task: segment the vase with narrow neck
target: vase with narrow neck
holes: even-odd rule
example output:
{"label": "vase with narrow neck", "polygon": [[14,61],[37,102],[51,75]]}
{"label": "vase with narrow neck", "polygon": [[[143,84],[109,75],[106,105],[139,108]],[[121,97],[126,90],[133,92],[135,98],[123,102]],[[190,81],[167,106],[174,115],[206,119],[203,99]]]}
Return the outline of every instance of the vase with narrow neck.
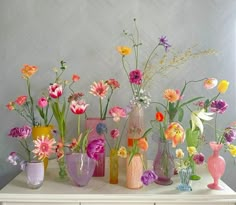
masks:
{"label": "vase with narrow neck", "polygon": [[96,166],[96,162],[94,159],[87,157],[89,156],[85,153],[72,153],[66,155],[66,161],[68,173],[72,181],[78,186],[82,187],[87,185],[91,178],[94,172],[95,166]]}
{"label": "vase with narrow neck", "polygon": [[110,178],[109,180],[110,184],[118,184],[119,168],[119,160],[118,153],[117,149],[112,148],[110,151],[110,158],[109,156],[110,162]]}
{"label": "vase with narrow neck", "polygon": [[44,179],[44,166],[43,162],[27,162],[25,168],[27,180],[27,184],[29,188],[36,189],[42,186]]}
{"label": "vase with narrow neck", "polygon": [[[51,125],[47,126],[34,126],[32,129],[32,136],[33,140],[35,140],[39,137],[44,136],[49,137],[47,138],[52,139],[53,137],[53,126]],[[46,171],[48,164],[48,158],[46,158],[43,160],[44,166],[44,170]]]}
{"label": "vase with narrow neck", "polygon": [[225,168],[226,164],[224,159],[223,157],[219,155],[219,153],[223,146],[223,144],[218,144],[215,142],[209,142],[210,146],[213,152],[213,153],[208,159],[208,169],[214,181],[213,183],[207,185],[208,187],[208,188],[212,189],[219,190],[223,189],[223,187],[219,185],[219,180],[224,173],[225,172]]}
{"label": "vase with narrow neck", "polygon": [[[99,123],[106,123],[105,120],[101,120],[100,118],[87,118],[86,121],[85,125],[86,129],[90,129],[91,131],[88,136],[88,142],[90,142],[95,139],[105,139],[104,135],[103,134],[99,135],[96,131],[96,128]],[[99,156],[98,161],[97,161],[93,176],[96,177],[101,177],[105,176],[105,151],[104,153],[100,153]]]}
{"label": "vase with narrow neck", "polygon": [[131,160],[130,162],[130,156],[127,157],[126,162],[126,187],[130,189],[138,189],[142,188],[143,185],[141,179],[143,172],[143,158],[142,154],[135,154]]}
{"label": "vase with narrow neck", "polygon": [[178,190],[181,191],[192,191],[192,187],[190,185],[190,178],[192,174],[192,170],[191,167],[185,167],[187,168],[183,168],[180,170],[179,171],[180,184],[177,187]]}
{"label": "vase with narrow neck", "polygon": [[174,162],[174,158],[170,151],[170,142],[160,137],[159,136],[158,143],[157,148],[158,148],[156,156],[153,162],[153,169],[156,174],[158,177],[158,179],[154,182],[161,185],[169,185],[173,183],[173,182],[171,179],[171,178],[174,174],[175,166]]}

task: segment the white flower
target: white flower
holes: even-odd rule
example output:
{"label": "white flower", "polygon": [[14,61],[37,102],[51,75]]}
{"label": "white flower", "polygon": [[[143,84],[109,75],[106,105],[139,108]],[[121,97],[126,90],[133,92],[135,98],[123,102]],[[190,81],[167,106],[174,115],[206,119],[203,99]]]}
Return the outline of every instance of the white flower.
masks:
{"label": "white flower", "polygon": [[202,120],[207,121],[211,120],[214,118],[210,116],[214,114],[215,113],[209,112],[205,112],[205,110],[203,109],[199,111],[193,111],[191,115],[192,126],[192,130],[194,130],[197,126],[200,130],[202,134],[203,132],[203,125]]}

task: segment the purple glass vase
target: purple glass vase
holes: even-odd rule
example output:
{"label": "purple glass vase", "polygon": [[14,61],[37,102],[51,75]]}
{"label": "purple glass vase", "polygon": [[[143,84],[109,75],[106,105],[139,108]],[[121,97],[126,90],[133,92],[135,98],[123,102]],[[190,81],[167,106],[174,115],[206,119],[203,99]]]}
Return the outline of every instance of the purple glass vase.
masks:
{"label": "purple glass vase", "polygon": [[66,155],[66,159],[67,169],[70,177],[73,182],[78,186],[83,187],[81,186],[86,186],[90,180],[94,172],[96,161],[88,157],[89,156],[85,153],[71,153],[73,154],[68,154]]}
{"label": "purple glass vase", "polygon": [[[100,118],[87,118],[86,121],[86,125],[85,123],[86,129],[90,129],[91,131],[88,136],[88,142],[89,142],[95,139],[104,139],[104,135],[103,134],[99,135],[96,131],[97,124],[100,123],[105,123],[105,120],[101,120]],[[105,176],[105,151],[103,154],[99,154],[99,158],[96,164],[96,166],[93,175],[95,177],[101,177]]]}
{"label": "purple glass vase", "polygon": [[43,162],[28,162],[26,163],[25,172],[26,170],[27,183],[28,187],[33,188],[31,189],[36,189],[42,186],[44,179],[44,166]]}
{"label": "purple glass vase", "polygon": [[173,182],[171,179],[171,178],[174,174],[175,165],[174,162],[174,158],[172,154],[170,152],[170,142],[161,138],[159,138],[158,141],[158,150],[155,158],[153,164],[153,169],[156,174],[158,177],[158,179],[154,182],[161,185],[169,185],[173,183]]}

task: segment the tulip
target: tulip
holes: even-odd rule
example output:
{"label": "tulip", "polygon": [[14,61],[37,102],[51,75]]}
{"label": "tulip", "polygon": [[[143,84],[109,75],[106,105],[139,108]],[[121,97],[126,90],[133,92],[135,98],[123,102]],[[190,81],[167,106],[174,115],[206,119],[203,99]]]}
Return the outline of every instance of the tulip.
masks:
{"label": "tulip", "polygon": [[48,104],[47,98],[43,97],[41,97],[38,101],[38,106],[41,108],[43,108],[47,106]]}
{"label": "tulip", "polygon": [[218,89],[218,92],[222,94],[226,92],[228,90],[229,82],[225,80],[224,80],[220,81],[220,82],[217,89]]}
{"label": "tulip", "polygon": [[75,82],[79,80],[80,78],[81,77],[75,74],[73,74],[72,79],[73,82]]}
{"label": "tulip", "polygon": [[63,93],[62,89],[62,85],[60,85],[56,83],[55,83],[51,85],[50,85],[48,89],[50,97],[55,98],[59,98],[62,94]]}
{"label": "tulip", "polygon": [[145,138],[142,138],[138,139],[137,145],[141,150],[146,151],[147,151],[148,147],[148,143],[146,139]]}
{"label": "tulip", "polygon": [[102,154],[103,154],[105,150],[104,148],[105,144],[105,143],[104,139],[96,139],[92,141],[88,144],[87,149],[87,153],[89,157],[95,160],[98,160],[101,153]]}
{"label": "tulip", "polygon": [[164,121],[164,115],[160,112],[156,112],[156,120],[160,122]]}
{"label": "tulip", "polygon": [[165,138],[168,140],[172,140],[172,147],[176,147],[177,144],[184,142],[185,138],[185,131],[183,127],[178,123],[176,122],[172,122],[167,128],[165,131]]}
{"label": "tulip", "polygon": [[70,108],[73,113],[76,114],[83,114],[86,110],[89,105],[90,104],[86,104],[84,100],[80,100],[78,101],[72,100],[71,105],[70,103]]}

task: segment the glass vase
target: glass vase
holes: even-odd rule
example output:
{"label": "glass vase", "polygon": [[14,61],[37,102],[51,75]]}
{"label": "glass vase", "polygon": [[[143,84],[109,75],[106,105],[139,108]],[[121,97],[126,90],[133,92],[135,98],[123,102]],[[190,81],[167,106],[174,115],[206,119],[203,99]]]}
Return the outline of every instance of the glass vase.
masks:
{"label": "glass vase", "polygon": [[192,168],[190,167],[185,167],[187,168],[183,168],[180,170],[179,171],[180,184],[177,187],[178,190],[181,191],[192,191],[192,187],[190,185],[190,180],[192,173]]}
{"label": "glass vase", "polygon": [[72,181],[78,186],[83,187],[81,186],[86,186],[92,177],[96,165],[96,161],[91,158],[90,159],[86,153],[73,153],[71,154],[67,154],[66,157],[66,161],[68,173]]}
{"label": "glass vase", "polygon": [[[88,136],[88,142],[89,142],[95,139],[105,139],[103,134],[99,135],[96,131],[96,128],[99,123],[104,123],[105,125],[105,120],[101,120],[100,118],[87,118],[86,121],[85,125],[86,129],[90,129],[91,131]],[[101,177],[105,176],[105,151],[103,154],[99,154],[99,158],[96,164],[96,165],[93,176],[96,177]]]}
{"label": "glass vase", "polygon": [[[36,126],[32,127],[32,136],[33,140],[35,140],[39,137],[43,136],[47,136],[50,139],[54,138],[53,137],[53,126],[51,125],[47,126]],[[43,160],[44,166],[44,170],[46,171],[48,164],[48,158],[46,158]]]}
{"label": "glass vase", "polygon": [[110,159],[109,157],[110,161],[110,178],[109,180],[110,184],[118,184],[119,168],[119,159],[117,150],[113,148],[113,149],[110,150]]}
{"label": "glass vase", "polygon": [[142,188],[143,185],[141,179],[143,172],[143,155],[141,154],[135,154],[131,160],[130,162],[130,157],[128,156],[126,160],[126,184],[127,188],[132,189],[138,189]]}
{"label": "glass vase", "polygon": [[68,178],[68,176],[66,168],[65,156],[62,156],[59,160],[58,158],[59,173],[58,173],[60,181],[61,180],[67,180]]}
{"label": "glass vase", "polygon": [[173,183],[173,182],[171,179],[171,178],[174,174],[175,166],[174,162],[174,158],[172,154],[170,152],[170,142],[166,140],[159,137],[158,142],[158,148],[156,156],[153,162],[153,169],[156,174],[158,177],[158,179],[154,182],[161,185],[169,185]]}
{"label": "glass vase", "polygon": [[215,142],[209,142],[210,146],[213,152],[213,153],[208,159],[208,169],[214,181],[213,183],[209,184],[208,183],[208,188],[212,189],[219,190],[223,189],[223,187],[219,185],[219,180],[224,173],[225,172],[225,168],[226,164],[225,161],[223,157],[219,155],[219,153],[223,146],[223,144],[218,144]]}

